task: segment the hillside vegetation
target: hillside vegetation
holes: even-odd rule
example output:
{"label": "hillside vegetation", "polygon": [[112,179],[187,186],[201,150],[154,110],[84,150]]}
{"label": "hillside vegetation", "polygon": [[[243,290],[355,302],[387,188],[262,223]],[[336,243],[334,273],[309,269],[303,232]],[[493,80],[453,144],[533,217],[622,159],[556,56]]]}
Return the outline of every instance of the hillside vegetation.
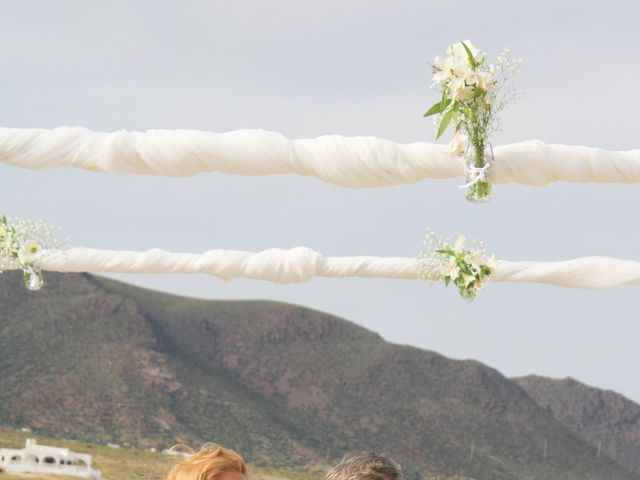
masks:
{"label": "hillside vegetation", "polygon": [[543,409],[515,382],[479,362],[452,360],[436,353],[386,342],[379,335],[339,318],[302,307],[271,302],[197,300],[150,291],[89,275],[48,273],[46,288],[34,294],[22,287],[16,274],[0,274],[0,373],[0,424],[16,428],[26,426],[44,434],[102,444],[108,442],[127,443],[139,448],[165,448],[176,443],[198,444],[212,440],[240,451],[253,465],[293,469],[336,463],[348,451],[375,450],[386,452],[402,463],[409,480],[435,475],[465,475],[481,480],[633,480],[633,474],[605,455],[597,456],[596,448]]}

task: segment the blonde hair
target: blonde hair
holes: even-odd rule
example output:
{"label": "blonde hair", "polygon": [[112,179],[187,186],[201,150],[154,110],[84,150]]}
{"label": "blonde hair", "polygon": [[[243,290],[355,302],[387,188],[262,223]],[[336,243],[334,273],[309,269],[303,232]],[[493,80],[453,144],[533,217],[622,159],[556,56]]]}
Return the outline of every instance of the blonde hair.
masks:
{"label": "blonde hair", "polygon": [[402,480],[402,475],[401,466],[392,459],[388,457],[375,452],[366,452],[343,458],[341,463],[329,470],[325,476],[325,480]]}
{"label": "blonde hair", "polygon": [[245,475],[246,471],[246,465],[242,457],[237,453],[230,449],[224,448],[216,444],[210,443],[205,445],[197,452],[185,445],[177,445],[171,448],[172,451],[181,450],[187,450],[190,454],[186,458],[175,465],[170,471],[167,476],[167,480],[217,480],[226,471],[235,471]]}

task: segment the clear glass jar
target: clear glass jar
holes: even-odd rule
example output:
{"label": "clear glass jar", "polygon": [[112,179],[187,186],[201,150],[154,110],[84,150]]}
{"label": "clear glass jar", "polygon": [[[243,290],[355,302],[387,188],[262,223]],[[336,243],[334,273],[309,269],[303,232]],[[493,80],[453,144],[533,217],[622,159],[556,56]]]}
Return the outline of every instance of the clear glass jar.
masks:
{"label": "clear glass jar", "polygon": [[491,143],[487,142],[479,148],[470,143],[465,154],[466,164],[466,199],[471,202],[478,203],[488,202],[491,198],[492,186],[488,178],[488,171],[494,163],[494,156]]}

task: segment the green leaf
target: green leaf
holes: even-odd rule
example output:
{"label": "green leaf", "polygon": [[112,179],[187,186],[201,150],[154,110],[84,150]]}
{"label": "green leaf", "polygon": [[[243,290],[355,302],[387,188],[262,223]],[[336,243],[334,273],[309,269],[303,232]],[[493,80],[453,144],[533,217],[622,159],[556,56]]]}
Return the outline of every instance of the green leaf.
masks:
{"label": "green leaf", "polygon": [[462,255],[459,256],[455,258],[457,258],[457,264],[462,268],[468,269],[468,267],[469,267],[467,263]]}
{"label": "green leaf", "polygon": [[461,43],[463,46],[468,56],[469,61],[470,65],[474,68],[476,68],[478,64],[477,63],[472,53],[463,40]]}
{"label": "green leaf", "polygon": [[445,276],[444,279],[445,285],[448,286],[451,280],[451,277],[449,276]]}
{"label": "green leaf", "polygon": [[442,111],[446,109],[452,101],[449,99],[445,99],[442,101],[440,101],[436,103],[431,107],[429,109],[423,116],[424,117],[430,116],[436,114],[442,113]]}
{"label": "green leaf", "polygon": [[443,117],[441,122],[436,136],[436,140],[440,138],[446,130],[449,124],[454,117],[457,112],[453,107],[452,109],[447,112]]}
{"label": "green leaf", "polygon": [[[448,97],[449,93],[449,89],[450,88],[446,87],[442,89],[442,95],[441,102],[444,106],[444,104],[450,105],[452,100]],[[443,111],[446,110],[446,107],[441,108],[441,112],[445,112]]]}

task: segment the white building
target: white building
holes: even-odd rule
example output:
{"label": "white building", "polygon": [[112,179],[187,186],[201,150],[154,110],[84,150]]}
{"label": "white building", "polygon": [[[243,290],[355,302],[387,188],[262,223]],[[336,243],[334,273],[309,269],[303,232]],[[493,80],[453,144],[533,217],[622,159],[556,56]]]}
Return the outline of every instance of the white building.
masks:
{"label": "white building", "polygon": [[92,468],[92,455],[76,453],[66,448],[38,445],[34,439],[27,439],[25,449],[12,449],[0,448],[0,470],[9,473],[32,473],[55,474],[80,477],[90,479],[101,479],[101,472]]}

